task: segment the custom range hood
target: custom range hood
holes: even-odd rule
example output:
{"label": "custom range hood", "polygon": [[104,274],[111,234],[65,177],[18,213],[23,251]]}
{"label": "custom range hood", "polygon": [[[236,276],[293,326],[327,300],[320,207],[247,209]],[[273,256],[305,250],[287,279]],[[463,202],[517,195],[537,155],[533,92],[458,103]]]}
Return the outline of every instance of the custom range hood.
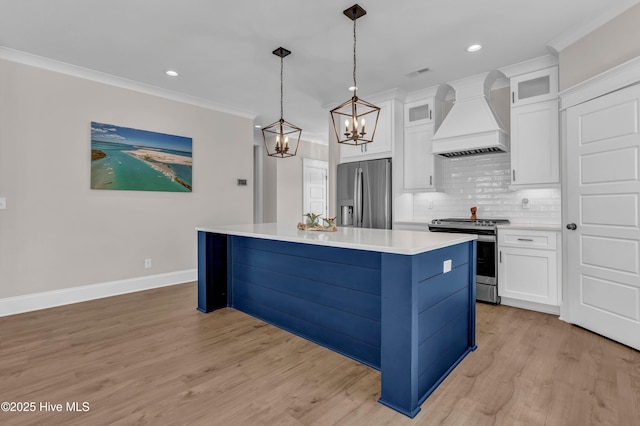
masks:
{"label": "custom range hood", "polygon": [[451,110],[445,118],[433,137],[433,153],[445,157],[453,157],[495,152],[509,152],[509,134],[496,114],[489,101],[489,94],[494,82],[503,75],[497,71],[493,71],[448,83],[456,92],[454,104]]}

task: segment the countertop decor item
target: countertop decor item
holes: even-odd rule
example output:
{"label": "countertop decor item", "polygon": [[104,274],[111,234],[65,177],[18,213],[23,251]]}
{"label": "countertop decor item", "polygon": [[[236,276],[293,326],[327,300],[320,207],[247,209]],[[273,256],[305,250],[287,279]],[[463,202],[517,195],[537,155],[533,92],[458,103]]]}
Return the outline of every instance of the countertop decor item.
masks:
{"label": "countertop decor item", "polygon": [[307,223],[305,224],[299,222],[297,225],[297,229],[302,230],[333,232],[337,231],[337,228],[335,224],[335,218],[322,218],[324,225],[320,225],[319,221],[321,218],[321,214],[308,213],[303,216],[307,216]]}
{"label": "countertop decor item", "polygon": [[[358,88],[356,78],[356,20],[366,14],[365,10],[357,4],[356,4],[342,12],[353,21],[353,86],[349,89],[353,91],[352,98],[330,111],[334,129],[338,143],[350,145],[361,145],[373,142],[380,112],[380,108],[362,99],[358,99],[357,92]],[[341,129],[345,129],[343,134]]]}
{"label": "countertop decor item", "polygon": [[268,155],[273,157],[280,158],[291,157],[296,155],[298,148],[302,129],[285,121],[283,117],[283,59],[292,52],[282,47],[280,47],[272,52],[274,55],[279,56],[281,60],[280,85],[280,119],[277,121],[262,129],[263,137],[266,150]]}
{"label": "countertop decor item", "polygon": [[473,220],[477,220],[477,207],[471,207],[470,209],[471,215],[470,219]]}

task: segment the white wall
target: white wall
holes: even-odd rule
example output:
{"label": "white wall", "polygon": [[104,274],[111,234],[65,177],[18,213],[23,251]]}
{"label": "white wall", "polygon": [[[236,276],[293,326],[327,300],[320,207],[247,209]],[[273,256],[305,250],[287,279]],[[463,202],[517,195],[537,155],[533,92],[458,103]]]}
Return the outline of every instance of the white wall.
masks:
{"label": "white wall", "polygon": [[640,55],[640,24],[640,4],[632,7],[623,13],[571,45],[562,50],[559,55],[559,80],[560,90],[563,90],[588,79]]}
{"label": "white wall", "polygon": [[264,209],[265,213],[264,222],[290,223],[293,227],[302,220],[303,211],[303,158],[328,161],[329,146],[301,140],[296,157],[279,158],[264,156]]}
{"label": "white wall", "polygon": [[[4,60],[0,60],[0,197],[7,197],[7,210],[0,210],[0,299],[17,296],[196,268],[196,225],[252,222],[252,183],[253,179],[252,120]],[[90,121],[190,137],[193,141],[193,193],[90,190]],[[236,185],[236,178],[246,178],[250,184],[244,188]],[[144,258],[152,258],[153,268],[144,270]]]}

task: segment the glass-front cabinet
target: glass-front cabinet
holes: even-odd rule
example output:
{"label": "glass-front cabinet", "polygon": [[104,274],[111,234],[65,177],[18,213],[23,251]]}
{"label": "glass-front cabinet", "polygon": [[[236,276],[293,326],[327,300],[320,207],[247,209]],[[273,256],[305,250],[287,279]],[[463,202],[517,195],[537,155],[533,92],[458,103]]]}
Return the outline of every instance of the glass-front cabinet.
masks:
{"label": "glass-front cabinet", "polygon": [[557,98],[558,90],[558,67],[556,66],[518,76],[512,77],[510,82],[511,92],[511,100],[512,106],[519,106],[528,104]]}

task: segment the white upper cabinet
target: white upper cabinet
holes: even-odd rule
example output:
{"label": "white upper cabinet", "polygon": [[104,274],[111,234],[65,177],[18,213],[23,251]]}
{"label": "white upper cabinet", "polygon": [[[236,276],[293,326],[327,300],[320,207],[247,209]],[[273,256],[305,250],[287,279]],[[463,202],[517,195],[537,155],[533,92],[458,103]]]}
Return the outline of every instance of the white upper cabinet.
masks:
{"label": "white upper cabinet", "polygon": [[511,164],[512,172],[511,185],[526,185],[555,184],[559,183],[559,154],[558,99],[553,99],[547,101],[534,103],[518,107],[512,108],[511,115]]}
{"label": "white upper cabinet", "polygon": [[412,98],[404,106],[404,133],[403,142],[400,146],[401,150],[402,178],[401,190],[407,192],[424,192],[437,191],[440,183],[441,168],[440,163],[442,159],[432,154],[433,146],[433,136],[442,119],[442,102],[450,87],[446,85],[437,85],[421,91],[414,92],[408,97]]}
{"label": "white upper cabinet", "polygon": [[553,99],[557,98],[558,90],[558,67],[554,66],[541,70],[517,76],[511,78],[510,82],[511,92],[511,101],[512,107],[520,106],[542,101]]}
{"label": "white upper cabinet", "polygon": [[404,133],[404,167],[403,171],[404,185],[404,189],[408,191],[430,191],[436,189],[435,163],[436,159],[432,153],[432,139],[434,132],[434,124],[423,124],[421,125],[406,127]]}
{"label": "white upper cabinet", "polygon": [[408,127],[432,123],[433,121],[433,99],[423,100],[405,104],[404,109],[404,128]]}
{"label": "white upper cabinet", "polygon": [[511,100],[511,147],[510,151],[511,165],[511,187],[515,189],[545,186],[556,186],[560,183],[559,162],[559,120],[558,97],[558,66],[548,64],[553,59],[543,58],[542,59],[512,66],[504,72],[510,76]]}
{"label": "white upper cabinet", "polygon": [[393,144],[394,140],[393,135],[394,123],[394,119],[397,109],[394,101],[378,102],[376,105],[381,108],[375,133],[373,141],[367,144],[355,146],[351,145],[341,144],[340,149],[340,162],[350,162],[380,158],[391,157],[393,153]]}

